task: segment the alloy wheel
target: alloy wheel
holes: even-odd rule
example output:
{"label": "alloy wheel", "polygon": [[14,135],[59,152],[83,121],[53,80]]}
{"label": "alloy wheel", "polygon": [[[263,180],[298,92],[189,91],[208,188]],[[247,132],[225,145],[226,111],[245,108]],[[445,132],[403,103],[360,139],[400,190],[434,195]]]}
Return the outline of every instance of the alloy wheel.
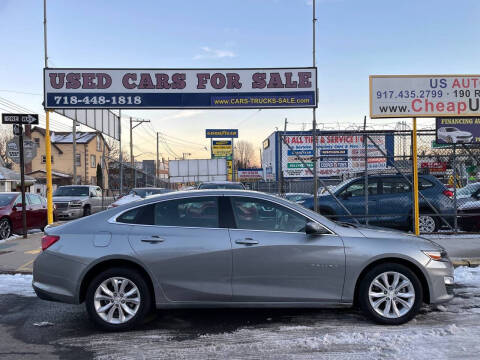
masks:
{"label": "alloy wheel", "polygon": [[11,232],[10,224],[8,220],[6,219],[4,219],[0,221],[0,239],[6,239],[10,236]]}
{"label": "alloy wheel", "polygon": [[105,280],[99,285],[94,294],[94,308],[99,317],[111,324],[122,324],[127,322],[133,318],[137,313],[140,307],[141,301],[140,292],[137,286],[129,279],[122,277],[113,277]]}
{"label": "alloy wheel", "polygon": [[404,275],[395,271],[389,271],[380,274],[374,278],[369,287],[368,297],[370,304],[375,312],[381,316],[386,318],[393,319],[399,318],[407,314],[412,308],[415,302],[415,291],[412,282]]}
{"label": "alloy wheel", "polygon": [[422,233],[431,233],[435,231],[436,225],[434,218],[431,216],[424,215],[420,215],[419,220],[419,231]]}

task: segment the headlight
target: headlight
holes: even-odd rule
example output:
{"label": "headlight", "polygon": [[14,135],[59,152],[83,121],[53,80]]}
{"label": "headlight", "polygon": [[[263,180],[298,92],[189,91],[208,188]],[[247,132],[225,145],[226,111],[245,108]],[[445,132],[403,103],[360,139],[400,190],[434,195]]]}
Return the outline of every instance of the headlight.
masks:
{"label": "headlight", "polygon": [[79,200],[75,200],[77,201],[73,201],[69,202],[69,206],[72,207],[80,207],[82,206],[82,202]]}
{"label": "headlight", "polygon": [[435,261],[444,261],[444,262],[448,261],[448,256],[446,252],[447,251],[439,250],[428,250],[424,251],[421,251],[431,259]]}

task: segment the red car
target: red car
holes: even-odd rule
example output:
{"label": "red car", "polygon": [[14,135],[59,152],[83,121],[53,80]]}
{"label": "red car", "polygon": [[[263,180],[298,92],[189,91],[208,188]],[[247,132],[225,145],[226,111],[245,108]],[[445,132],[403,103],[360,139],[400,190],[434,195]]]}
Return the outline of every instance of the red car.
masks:
{"label": "red car", "polygon": [[[6,239],[14,233],[22,234],[22,207],[21,194],[18,192],[2,192],[0,195],[0,240]],[[33,229],[39,229],[43,230],[47,224],[47,204],[45,199],[39,195],[27,193],[26,196],[26,217],[28,230]]]}

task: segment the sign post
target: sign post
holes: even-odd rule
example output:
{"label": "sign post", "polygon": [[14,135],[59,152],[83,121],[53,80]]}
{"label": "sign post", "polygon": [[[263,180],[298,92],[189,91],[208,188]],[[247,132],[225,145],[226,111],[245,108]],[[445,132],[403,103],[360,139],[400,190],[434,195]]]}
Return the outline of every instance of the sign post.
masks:
{"label": "sign post", "polygon": [[413,183],[414,205],[414,225],[415,235],[419,236],[419,207],[418,184],[418,167],[417,144],[417,126],[416,117],[413,117],[413,130],[412,134],[413,138],[412,141],[413,163]]}
{"label": "sign post", "polygon": [[[23,124],[31,125],[32,124],[38,124],[38,114],[2,114],[2,124],[11,124],[14,126],[13,130],[16,136],[18,134],[18,148],[14,149],[8,149],[10,142],[7,146],[7,153],[11,150],[17,155],[20,163],[21,187],[22,211],[22,226],[23,238],[27,238],[26,206],[25,185],[25,174],[24,167],[25,159],[24,152],[23,129]],[[11,156],[13,161],[18,162],[14,160],[14,156]]]}

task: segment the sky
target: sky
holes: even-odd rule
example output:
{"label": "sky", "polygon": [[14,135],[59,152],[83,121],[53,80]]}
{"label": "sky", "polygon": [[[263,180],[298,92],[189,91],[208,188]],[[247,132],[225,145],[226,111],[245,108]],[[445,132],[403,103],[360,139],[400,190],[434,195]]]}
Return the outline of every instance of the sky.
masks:
{"label": "sky", "polygon": [[[312,0],[136,0],[84,0],[80,1],[47,0],[49,67],[190,68],[295,67],[312,66]],[[478,20],[480,1],[476,0],[316,0],[317,14],[317,56],[319,99],[317,118],[320,129],[351,129],[362,124],[364,116],[368,114],[368,76],[374,74],[477,74],[480,54]],[[251,141],[257,154],[262,141],[277,128],[283,128],[285,117],[288,121],[287,130],[311,129],[312,109],[244,110],[127,110],[123,112],[123,146],[128,149],[127,116],[149,119],[151,124],[144,124],[134,129],[134,153],[139,158],[153,158],[156,150],[155,131],[165,133],[160,151],[165,158],[172,158],[186,152],[197,158],[209,158],[205,128],[239,128],[239,140]],[[0,113],[11,111],[1,100],[6,99],[27,109],[42,114],[42,70],[44,65],[43,42],[43,0],[0,0]],[[368,126],[374,128],[394,128],[398,119],[368,119]],[[71,122],[55,115],[52,128],[64,131],[71,128]],[[420,119],[420,127],[431,126],[431,119]]]}

